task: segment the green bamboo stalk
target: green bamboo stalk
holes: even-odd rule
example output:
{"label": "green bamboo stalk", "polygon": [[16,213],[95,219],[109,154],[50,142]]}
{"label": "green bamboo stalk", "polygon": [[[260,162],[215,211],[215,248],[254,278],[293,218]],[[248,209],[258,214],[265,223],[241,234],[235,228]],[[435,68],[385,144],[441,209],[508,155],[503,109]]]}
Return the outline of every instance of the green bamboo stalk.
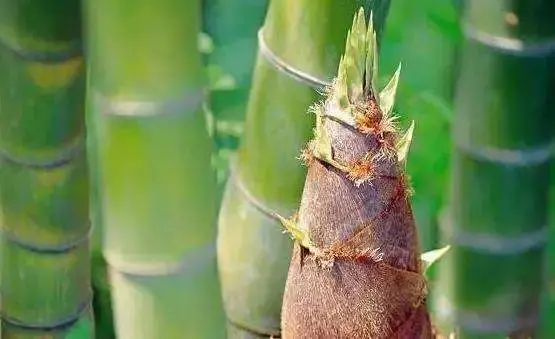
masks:
{"label": "green bamboo stalk", "polygon": [[257,40],[257,30],[263,23],[269,0],[203,0],[204,31],[211,37],[215,47],[208,57],[208,69],[209,75],[215,83],[210,93],[210,107],[215,119],[215,140],[218,150],[218,181],[222,186],[228,174],[228,160],[238,147],[243,125],[246,108],[256,54]]}
{"label": "green bamboo stalk", "polygon": [[84,116],[83,109],[85,80],[81,44],[81,18],[79,1],[59,0],[50,2],[3,0],[0,4],[0,122],[0,209],[2,233],[2,263],[0,292],[2,296],[2,338],[95,338],[91,308],[88,203],[88,182],[84,149]]}
{"label": "green bamboo stalk", "polygon": [[[550,198],[550,229],[545,266],[546,270],[547,283],[544,295],[542,299],[541,320],[540,322],[541,326],[539,331],[538,338],[551,338],[555,337],[555,324],[552,319],[555,319],[555,188],[554,181],[551,181],[550,190],[551,191]],[[553,178],[555,171],[555,167],[552,166],[550,178]]]}
{"label": "green bamboo stalk", "polygon": [[201,13],[200,0],[188,1],[169,0],[151,1],[95,0],[86,2],[89,77],[87,119],[89,142],[96,151],[89,158],[98,192],[104,256],[108,264],[117,337],[138,339],[167,338],[223,338],[225,328],[215,264],[215,182],[210,162],[212,147],[202,109],[204,73],[197,44]]}
{"label": "green bamboo stalk", "polygon": [[439,326],[444,332],[455,331],[462,338],[504,338],[508,335],[520,338],[534,337],[537,324],[539,303],[543,284],[543,261],[545,244],[547,237],[547,198],[549,178],[549,162],[553,151],[553,110],[548,101],[553,92],[552,72],[555,59],[554,47],[555,26],[550,23],[555,13],[555,3],[541,0],[497,1],[466,0],[464,8],[463,21],[466,38],[461,50],[460,73],[456,88],[453,134],[454,148],[449,203],[440,220],[443,240],[453,245],[452,250],[438,266],[439,279],[435,288],[435,311]]}
{"label": "green bamboo stalk", "polygon": [[[96,335],[103,339],[108,339],[115,338],[113,319],[113,313],[111,299],[111,290],[109,281],[107,264],[102,252],[103,241],[102,210],[100,185],[99,184],[98,166],[89,166],[90,204],[90,220],[92,228],[91,265],[93,296],[93,308],[95,319]],[[92,137],[88,137],[86,146],[88,159],[89,164],[97,164],[98,151],[96,139],[94,137],[95,131],[93,130],[94,122],[92,118],[92,114],[87,114],[87,118],[88,134]],[[90,100],[87,101],[87,110],[91,110]],[[86,10],[85,5],[82,9]]]}
{"label": "green bamboo stalk", "polygon": [[[107,265],[102,253],[102,227],[101,194],[98,183],[98,167],[89,167],[90,199],[90,220],[92,227],[91,269],[92,276],[93,298],[93,308],[95,319],[95,331],[98,337],[104,339],[115,339],[113,319],[113,313],[111,299],[111,291],[109,282]],[[87,153],[90,164],[96,164],[98,153],[94,138],[87,138]],[[90,113],[88,117],[87,125],[93,126]],[[87,132],[92,135],[92,129]]]}
{"label": "green bamboo stalk", "polygon": [[[550,230],[548,240],[546,259],[546,266],[547,286],[543,300],[543,307],[541,313],[542,318],[541,325],[541,331],[538,337],[541,338],[550,338],[555,337],[555,322],[552,321],[555,319],[555,180],[551,179],[555,177],[555,167],[551,162],[550,183],[549,220]],[[551,88],[555,88],[555,63],[552,63],[551,68]],[[549,107],[555,107],[555,96],[549,96]]]}
{"label": "green bamboo stalk", "polygon": [[329,81],[333,75],[343,49],[346,33],[356,9],[362,5],[369,11],[374,10],[379,35],[389,6],[389,1],[333,1],[291,0],[270,2],[259,48],[247,110],[244,136],[232,169],[231,179],[227,184],[219,216],[218,259],[224,304],[229,322],[228,338],[254,338],[280,335],[280,313],[283,293],[291,251],[291,243],[282,233],[279,221],[272,216],[270,210],[283,214],[292,213],[299,201],[306,171],[297,160],[298,153],[308,140],[314,119],[306,114],[306,108],[319,97],[315,88],[322,84],[306,78],[302,81],[277,68],[270,53],[284,63],[317,79]]}
{"label": "green bamboo stalk", "polygon": [[[550,186],[550,195],[549,212],[550,230],[547,251],[546,265],[547,287],[544,295],[541,316],[541,330],[538,337],[541,338],[550,338],[555,337],[555,324],[552,319],[555,319],[555,181],[551,179]],[[551,166],[550,178],[555,178],[555,166]],[[555,86],[555,65],[552,71],[552,80]],[[551,105],[555,104],[555,98],[551,97]]]}

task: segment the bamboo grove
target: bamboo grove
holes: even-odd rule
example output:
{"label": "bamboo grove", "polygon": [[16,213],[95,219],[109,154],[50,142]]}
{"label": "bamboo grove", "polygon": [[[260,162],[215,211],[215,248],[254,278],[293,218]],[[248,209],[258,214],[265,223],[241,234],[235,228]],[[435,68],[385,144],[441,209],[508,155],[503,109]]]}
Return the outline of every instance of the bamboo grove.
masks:
{"label": "bamboo grove", "polygon": [[[555,244],[548,190],[555,191],[550,175],[555,137],[555,22],[555,6],[548,0],[459,0],[440,5],[433,0],[225,0],[0,0],[0,339],[58,339],[305,338],[440,339],[554,338],[555,309]],[[447,48],[444,54],[424,53],[435,40]],[[451,160],[448,168],[437,168],[428,160],[441,157]],[[445,122],[433,121],[438,106]],[[450,127],[444,134],[434,135],[442,124]]]}

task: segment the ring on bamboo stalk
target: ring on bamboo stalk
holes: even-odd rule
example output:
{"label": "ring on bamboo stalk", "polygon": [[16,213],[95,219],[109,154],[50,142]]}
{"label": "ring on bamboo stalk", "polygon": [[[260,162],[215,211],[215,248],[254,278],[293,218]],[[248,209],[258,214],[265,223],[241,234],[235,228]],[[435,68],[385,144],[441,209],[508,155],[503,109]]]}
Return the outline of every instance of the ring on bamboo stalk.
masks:
{"label": "ring on bamboo stalk", "polygon": [[28,61],[39,62],[45,64],[56,64],[71,60],[72,59],[81,58],[83,53],[82,46],[82,42],[80,39],[73,41],[67,42],[65,49],[45,51],[44,50],[38,51],[30,50],[11,42],[5,41],[0,35],[0,49],[5,49],[20,59]]}
{"label": "ring on bamboo stalk", "polygon": [[58,254],[65,253],[73,249],[90,240],[92,232],[91,228],[86,235],[73,239],[69,242],[63,243],[57,245],[39,244],[35,242],[23,240],[17,237],[13,234],[4,230],[0,230],[0,236],[4,237],[8,241],[26,250],[33,252],[49,254]]}
{"label": "ring on bamboo stalk", "polygon": [[462,151],[471,156],[484,161],[501,163],[513,166],[533,166],[548,162],[555,156],[555,141],[534,147],[530,147],[525,149],[504,149],[493,146],[476,146],[472,145],[467,141],[462,140],[455,131],[454,133],[454,141],[457,147]]}
{"label": "ring on bamboo stalk", "polygon": [[471,331],[474,333],[481,333],[485,334],[492,333],[514,333],[520,330],[527,329],[531,329],[536,327],[539,320],[537,314],[524,314],[519,316],[505,317],[495,317],[473,311],[458,309],[453,306],[445,296],[436,295],[438,306],[435,314],[443,320],[448,319],[456,323],[461,329]]}
{"label": "ring on bamboo stalk", "polygon": [[303,71],[296,68],[285,61],[272,51],[266,43],[263,35],[264,29],[262,26],[258,33],[258,42],[260,54],[272,65],[277,69],[292,78],[318,90],[326,89],[331,83],[328,81],[322,80]]}
{"label": "ring on bamboo stalk", "polygon": [[545,226],[539,228],[533,231],[510,236],[502,236],[500,235],[476,232],[470,232],[455,226],[454,221],[449,217],[449,213],[445,211],[440,213],[438,220],[438,224],[443,233],[446,242],[471,248],[479,252],[501,255],[512,255],[521,253],[546,246],[548,242],[549,227]]}
{"label": "ring on bamboo stalk", "polygon": [[243,180],[241,179],[234,161],[230,162],[229,179],[235,187],[236,186],[241,193],[253,207],[254,207],[269,218],[278,221],[280,220],[275,216],[275,212],[267,206],[252,194],[244,184]]}
{"label": "ring on bamboo stalk", "polygon": [[494,35],[476,28],[467,23],[462,25],[467,37],[473,40],[495,49],[503,53],[523,57],[534,57],[538,58],[547,56],[555,51],[555,38],[549,39],[543,39],[538,42],[527,42],[518,39]]}
{"label": "ring on bamboo stalk", "polygon": [[176,114],[182,114],[185,112],[190,115],[196,114],[197,110],[202,104],[206,96],[206,92],[203,88],[202,90],[185,91],[183,95],[175,98],[168,99],[161,101],[153,101],[123,100],[121,99],[113,100],[97,91],[91,94],[94,98],[95,102],[99,105],[99,109],[105,114],[117,116],[142,117]]}
{"label": "ring on bamboo stalk", "polygon": [[90,310],[92,303],[92,289],[91,291],[91,295],[89,299],[82,303],[76,311],[72,314],[64,318],[45,324],[32,323],[19,320],[15,318],[9,316],[2,312],[2,320],[12,325],[25,329],[41,330],[50,331],[55,330],[61,328],[68,327],[76,323],[83,316],[87,314]]}
{"label": "ring on bamboo stalk", "polygon": [[121,274],[138,277],[148,277],[179,274],[185,273],[193,275],[205,268],[207,263],[215,259],[215,244],[210,243],[201,247],[192,249],[184,255],[182,260],[171,261],[145,262],[128,262],[124,260],[118,259],[116,255],[111,254],[108,250],[105,250],[104,255],[106,261],[109,266],[116,271]]}
{"label": "ring on bamboo stalk", "polygon": [[72,320],[65,323],[61,323],[54,327],[34,327],[22,326],[12,323],[7,318],[3,324],[3,330],[10,334],[8,334],[10,338],[33,338],[44,337],[46,331],[48,338],[72,338],[74,334],[80,338],[94,338],[93,319],[93,311],[91,307],[87,307],[80,312],[78,318]]}
{"label": "ring on bamboo stalk", "polygon": [[14,164],[36,169],[52,169],[64,166],[80,155],[84,153],[85,149],[83,137],[79,137],[68,146],[60,150],[54,158],[50,155],[46,157],[32,159],[28,157],[15,156],[4,150],[0,150],[0,158],[1,158]]}

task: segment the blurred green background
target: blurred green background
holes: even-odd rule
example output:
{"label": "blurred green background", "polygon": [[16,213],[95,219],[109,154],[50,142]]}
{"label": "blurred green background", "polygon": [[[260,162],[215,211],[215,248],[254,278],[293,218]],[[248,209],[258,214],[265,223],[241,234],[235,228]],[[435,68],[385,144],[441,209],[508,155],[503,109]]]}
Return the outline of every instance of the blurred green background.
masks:
{"label": "blurred green background", "polygon": [[[430,250],[437,247],[437,217],[445,199],[450,172],[451,145],[450,140],[450,124],[453,112],[452,102],[457,66],[457,52],[462,42],[463,34],[458,21],[460,1],[436,0],[392,0],[381,47],[380,70],[382,86],[394,71],[400,60],[403,66],[396,102],[396,111],[401,118],[402,125],[407,126],[409,120],[415,120],[415,130],[408,163],[408,170],[415,192],[412,199],[415,216],[423,250]],[[539,338],[555,338],[555,244],[555,185],[551,185],[550,216],[550,241],[547,251],[547,292],[543,298],[541,330]],[[223,85],[233,83],[232,69],[222,62],[217,65],[212,64],[208,66],[211,70],[211,86],[215,91]],[[227,141],[218,141],[219,152],[216,162],[221,178],[225,178],[227,170],[227,160],[236,144],[234,138],[227,138]],[[232,129],[236,136],[240,137],[242,130],[241,123],[235,123]],[[245,51],[246,57],[238,57],[239,60],[249,60],[252,55]],[[212,51],[217,51],[221,48],[215,40]],[[222,131],[229,128],[224,121]],[[432,280],[435,272],[431,270]]]}

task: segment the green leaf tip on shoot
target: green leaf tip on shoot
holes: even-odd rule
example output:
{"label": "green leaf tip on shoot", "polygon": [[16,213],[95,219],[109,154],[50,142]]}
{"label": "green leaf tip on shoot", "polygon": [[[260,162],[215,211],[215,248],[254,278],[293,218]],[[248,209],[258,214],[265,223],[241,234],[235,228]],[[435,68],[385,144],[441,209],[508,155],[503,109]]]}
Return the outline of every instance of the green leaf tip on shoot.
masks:
{"label": "green leaf tip on shoot", "polygon": [[410,146],[411,145],[414,128],[414,121],[413,119],[410,126],[403,136],[398,141],[396,146],[398,162],[401,163],[406,163],[406,160]]}
{"label": "green leaf tip on shoot", "polygon": [[451,247],[452,246],[448,245],[438,249],[432,250],[426,252],[421,255],[421,259],[423,266],[424,273],[425,272],[435,263],[440,259],[450,250]]}
{"label": "green leaf tip on shoot", "polygon": [[[366,58],[366,41],[365,37],[366,31],[366,25],[364,15],[364,10],[361,8],[353,20],[352,28],[348,31],[346,40],[345,51],[339,66],[338,75],[338,84],[340,84],[342,92],[340,97],[342,103],[347,102],[353,102],[363,99],[364,81],[364,70]],[[344,107],[343,103],[340,107]],[[347,88],[347,93],[344,92]],[[347,97],[345,99],[345,93]]]}
{"label": "green leaf tip on shoot", "polygon": [[333,160],[332,147],[331,140],[326,131],[323,124],[323,115],[316,115],[316,126],[314,129],[314,138],[311,142],[311,146],[314,156],[320,159],[333,165],[335,165],[335,161]]}
{"label": "green leaf tip on shoot", "polygon": [[307,249],[312,253],[316,255],[321,255],[320,251],[313,242],[310,237],[308,230],[301,227],[297,224],[296,214],[292,217],[288,219],[283,217],[276,213],[273,213],[276,218],[280,221],[284,228],[284,233],[288,233],[292,240],[296,241],[303,247]]}
{"label": "green leaf tip on shoot", "polygon": [[401,64],[400,62],[394,74],[384,89],[380,92],[379,97],[379,102],[380,108],[385,116],[389,116],[392,112],[393,107],[394,105],[397,88],[400,76],[401,68]]}
{"label": "green leaf tip on shoot", "polygon": [[348,110],[353,104],[364,100],[370,95],[374,95],[373,81],[377,78],[377,48],[376,37],[371,19],[368,28],[365,21],[364,9],[362,7],[354,18],[352,28],[348,31],[345,46],[345,50],[340,60],[336,78],[333,84],[332,94],[339,108]]}
{"label": "green leaf tip on shoot", "polygon": [[316,116],[315,123],[315,128],[313,129],[314,137],[308,144],[308,146],[302,153],[300,157],[302,161],[303,159],[307,165],[312,157],[317,158],[339,169],[346,171],[348,169],[333,159],[333,154],[331,140],[324,127],[323,122],[324,117],[321,106],[315,105],[312,109]]}

